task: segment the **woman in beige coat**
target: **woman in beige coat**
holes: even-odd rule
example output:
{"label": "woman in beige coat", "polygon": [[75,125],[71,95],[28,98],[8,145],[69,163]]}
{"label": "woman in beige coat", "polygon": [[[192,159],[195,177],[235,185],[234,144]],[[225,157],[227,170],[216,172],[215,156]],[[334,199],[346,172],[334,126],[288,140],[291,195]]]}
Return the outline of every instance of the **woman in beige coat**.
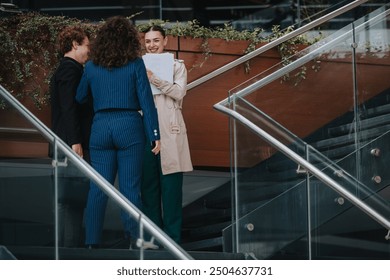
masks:
{"label": "woman in beige coat", "polygon": [[[182,113],[182,107],[183,99],[186,94],[187,78],[187,71],[183,61],[178,60],[174,60],[173,71],[173,83],[164,80],[160,78],[148,69],[147,73],[150,83],[158,89],[159,93],[154,95],[155,104],[157,108],[161,142],[161,148],[160,153],[156,155],[151,152],[151,147],[149,144],[145,149],[143,173],[143,180],[141,190],[141,194],[144,213],[155,223],[167,233],[175,242],[180,243],[181,239],[182,209],[182,195],[183,173],[193,170],[190,154],[186,128]],[[145,33],[145,46],[147,53],[158,54],[163,53],[168,40],[163,29],[159,26],[152,26]]]}

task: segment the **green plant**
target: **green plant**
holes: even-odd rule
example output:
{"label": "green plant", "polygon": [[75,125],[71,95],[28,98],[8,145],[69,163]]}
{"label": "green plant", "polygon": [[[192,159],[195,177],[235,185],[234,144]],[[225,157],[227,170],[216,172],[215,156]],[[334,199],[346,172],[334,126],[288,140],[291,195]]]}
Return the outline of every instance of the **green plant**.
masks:
{"label": "green plant", "polygon": [[[49,103],[49,93],[48,86],[50,77],[58,62],[58,55],[56,49],[56,39],[59,32],[66,26],[85,24],[86,28],[93,30],[94,26],[80,21],[76,19],[68,18],[61,16],[53,17],[44,15],[37,13],[28,13],[0,19],[0,39],[2,43],[0,46],[0,81],[14,96],[21,100],[27,98],[31,99],[38,109]],[[2,106],[5,107],[4,102]]]}
{"label": "green plant", "polygon": [[[289,64],[299,57],[295,54],[298,54],[301,46],[305,47],[313,44],[317,42],[322,38],[322,34],[320,33],[318,34],[320,35],[310,39],[305,35],[297,36],[283,43],[278,46],[278,50],[281,56],[281,62],[284,67]],[[295,86],[299,84],[299,83],[306,78],[307,70],[307,66],[302,66],[297,70],[291,73],[285,75],[281,80],[281,82],[293,81]],[[289,27],[284,30],[280,30],[280,26],[274,26],[272,29],[272,35],[268,39],[269,43],[270,42],[289,33],[293,31],[293,26]],[[311,67],[314,71],[318,71],[320,67],[320,62],[318,59],[314,59],[313,64]]]}

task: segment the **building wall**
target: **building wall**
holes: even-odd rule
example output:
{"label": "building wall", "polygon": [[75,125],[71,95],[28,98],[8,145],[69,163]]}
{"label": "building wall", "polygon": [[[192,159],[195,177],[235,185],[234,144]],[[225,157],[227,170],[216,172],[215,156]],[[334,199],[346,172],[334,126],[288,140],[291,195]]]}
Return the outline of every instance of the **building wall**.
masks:
{"label": "building wall", "polygon": [[101,20],[113,15],[120,15],[129,16],[141,12],[143,13],[134,19],[138,21],[161,18],[171,22],[182,21],[184,22],[196,19],[204,26],[213,26],[222,25],[228,22],[233,23],[238,20],[241,21],[237,26],[238,28],[242,27],[253,26],[253,22],[257,24],[275,22],[275,20],[281,20],[280,16],[285,17],[289,16],[291,11],[291,5],[289,0],[280,0],[276,1],[262,0],[123,0],[101,1],[85,1],[67,0],[56,1],[44,0],[39,1],[33,0],[17,0],[11,1],[25,11],[38,11],[53,15],[63,15],[82,19]]}

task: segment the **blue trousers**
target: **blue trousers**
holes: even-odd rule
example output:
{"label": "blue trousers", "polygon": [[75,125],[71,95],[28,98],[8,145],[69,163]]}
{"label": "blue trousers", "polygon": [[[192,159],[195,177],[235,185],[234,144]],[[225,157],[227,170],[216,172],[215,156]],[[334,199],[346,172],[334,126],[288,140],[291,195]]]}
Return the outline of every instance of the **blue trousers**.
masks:
{"label": "blue trousers", "polygon": [[[90,154],[92,167],[104,177],[109,182],[113,184],[118,173],[119,190],[125,197],[137,207],[141,208],[140,190],[142,171],[143,154],[145,143],[145,138],[143,124],[141,115],[135,111],[106,111],[102,112],[97,112],[94,118],[91,131],[90,144]],[[101,242],[105,213],[108,197],[95,183],[91,182],[88,197],[86,212],[86,244],[100,244]],[[139,228],[137,222],[129,217],[130,216],[122,211],[121,218],[123,224],[126,237],[138,238],[139,234]]]}

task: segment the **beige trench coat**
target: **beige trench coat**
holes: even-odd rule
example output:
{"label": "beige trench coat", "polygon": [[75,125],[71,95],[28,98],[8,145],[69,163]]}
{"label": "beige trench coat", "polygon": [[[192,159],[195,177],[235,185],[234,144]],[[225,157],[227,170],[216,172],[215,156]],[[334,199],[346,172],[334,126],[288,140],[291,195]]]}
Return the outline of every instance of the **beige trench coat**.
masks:
{"label": "beige trench coat", "polygon": [[155,104],[157,108],[161,143],[161,160],[162,172],[164,175],[178,172],[187,172],[193,170],[190,153],[186,127],[182,113],[182,107],[183,99],[186,94],[187,78],[187,70],[182,60],[174,60],[174,71],[173,84],[167,81],[162,80],[154,75],[151,78],[150,82],[158,88],[162,93],[154,95]]}

